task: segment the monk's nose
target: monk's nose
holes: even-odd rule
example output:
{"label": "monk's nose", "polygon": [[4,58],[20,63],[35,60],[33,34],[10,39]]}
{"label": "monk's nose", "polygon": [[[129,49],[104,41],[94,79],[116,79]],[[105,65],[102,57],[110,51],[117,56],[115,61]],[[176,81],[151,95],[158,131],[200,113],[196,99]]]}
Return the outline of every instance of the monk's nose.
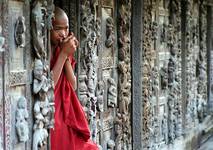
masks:
{"label": "monk's nose", "polygon": [[65,38],[66,38],[67,34],[63,29],[60,33],[60,37]]}

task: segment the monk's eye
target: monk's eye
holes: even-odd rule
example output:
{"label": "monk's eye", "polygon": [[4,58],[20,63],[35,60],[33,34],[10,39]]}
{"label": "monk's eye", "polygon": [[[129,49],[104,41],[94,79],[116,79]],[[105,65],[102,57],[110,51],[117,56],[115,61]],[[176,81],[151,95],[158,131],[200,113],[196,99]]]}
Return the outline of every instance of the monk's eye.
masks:
{"label": "monk's eye", "polygon": [[61,30],[61,28],[55,27],[54,26],[54,30]]}

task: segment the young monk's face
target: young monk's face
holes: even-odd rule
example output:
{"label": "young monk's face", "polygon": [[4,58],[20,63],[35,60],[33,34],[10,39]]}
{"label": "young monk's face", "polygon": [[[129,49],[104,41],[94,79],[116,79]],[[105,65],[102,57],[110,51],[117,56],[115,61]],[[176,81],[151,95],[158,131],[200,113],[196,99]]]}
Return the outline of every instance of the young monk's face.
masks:
{"label": "young monk's face", "polygon": [[55,18],[52,22],[53,26],[53,29],[51,31],[51,44],[55,46],[59,45],[68,35],[69,33],[69,28],[68,17],[65,15],[60,17]]}

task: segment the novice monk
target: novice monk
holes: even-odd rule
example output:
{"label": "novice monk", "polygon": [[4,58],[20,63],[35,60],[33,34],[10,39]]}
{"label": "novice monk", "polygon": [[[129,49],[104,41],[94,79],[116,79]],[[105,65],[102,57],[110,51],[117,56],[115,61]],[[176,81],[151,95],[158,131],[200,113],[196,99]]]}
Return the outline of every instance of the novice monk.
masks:
{"label": "novice monk", "polygon": [[85,115],[74,90],[76,89],[76,78],[74,74],[73,69],[75,62],[73,58],[73,55],[78,45],[78,42],[73,33],[69,34],[69,29],[68,18],[65,12],[61,8],[56,7],[54,12],[55,16],[52,22],[53,28],[51,31],[52,59],[51,57],[51,69],[53,73],[53,78],[55,87],[54,91],[55,99],[55,124],[54,129],[51,130],[51,150],[98,150],[98,148],[95,144],[90,141],[90,133]]}

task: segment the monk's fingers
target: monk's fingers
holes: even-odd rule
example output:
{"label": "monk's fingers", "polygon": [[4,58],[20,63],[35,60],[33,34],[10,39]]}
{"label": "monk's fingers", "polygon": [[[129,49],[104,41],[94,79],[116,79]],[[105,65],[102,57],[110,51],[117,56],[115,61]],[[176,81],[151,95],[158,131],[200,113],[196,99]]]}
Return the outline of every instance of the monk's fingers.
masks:
{"label": "monk's fingers", "polygon": [[63,40],[63,42],[67,42],[75,37],[74,36],[73,34],[68,36]]}
{"label": "monk's fingers", "polygon": [[70,46],[71,44],[73,48],[76,49],[78,47],[78,43],[79,44],[77,39],[74,39],[70,40]]}
{"label": "monk's fingers", "polygon": [[79,43],[77,39],[74,39],[75,45],[77,48],[79,45]]}
{"label": "monk's fingers", "polygon": [[72,33],[71,31],[69,34],[70,37],[70,35],[74,35],[73,31]]}

